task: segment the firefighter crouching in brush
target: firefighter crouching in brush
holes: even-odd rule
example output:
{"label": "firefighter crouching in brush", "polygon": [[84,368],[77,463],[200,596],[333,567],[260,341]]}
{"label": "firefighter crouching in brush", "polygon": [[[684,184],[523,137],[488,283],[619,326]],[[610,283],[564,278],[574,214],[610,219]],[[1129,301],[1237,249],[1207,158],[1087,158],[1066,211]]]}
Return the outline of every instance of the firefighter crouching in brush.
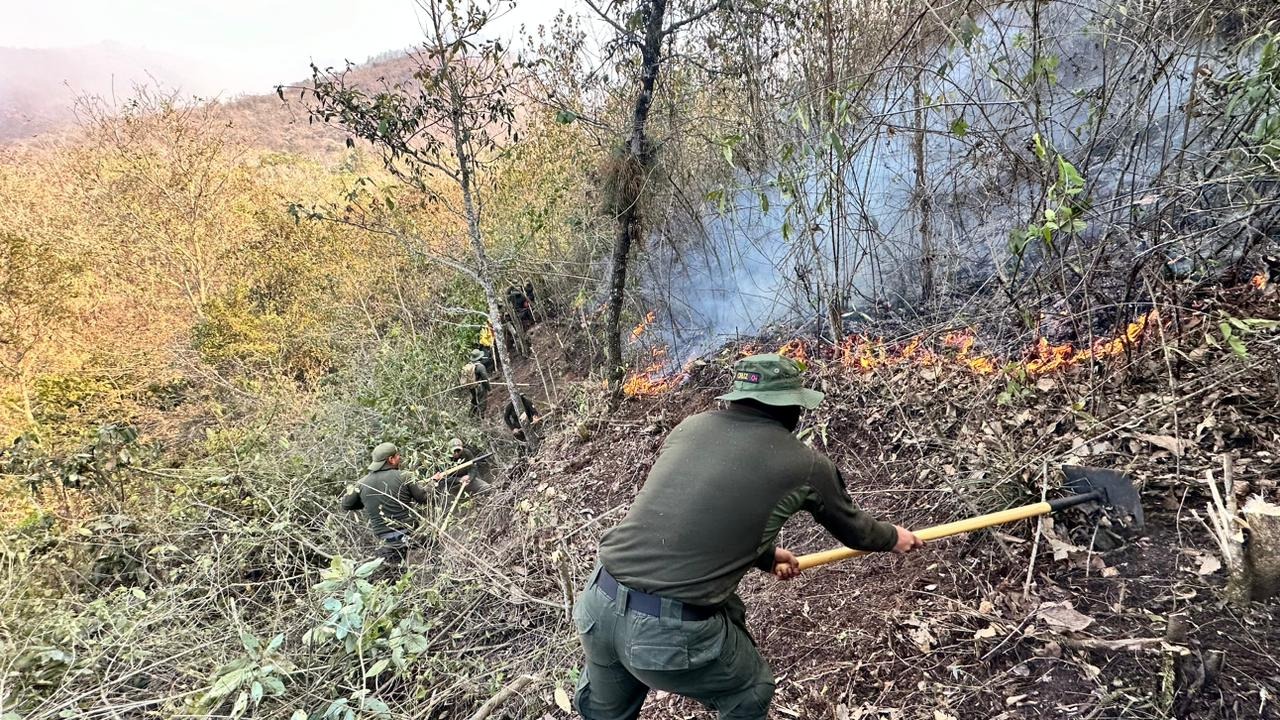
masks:
{"label": "firefighter crouching in brush", "polygon": [[401,459],[397,447],[390,442],[380,443],[372,452],[368,474],[340,498],[340,506],[347,511],[363,510],[371,531],[383,543],[376,555],[385,559],[388,565],[398,565],[407,557],[410,535],[417,523],[415,513],[409,507],[410,503],[424,504],[429,501],[429,494],[400,469]]}
{"label": "firefighter crouching in brush", "polygon": [[460,438],[452,438],[449,443],[450,459],[455,465],[475,461],[469,468],[458,469],[449,473],[439,472],[430,477],[436,484],[437,491],[446,495],[453,495],[461,491],[470,496],[486,493],[491,487],[486,478],[489,469],[487,460],[477,460],[478,455],[476,451],[465,446]]}
{"label": "firefighter crouching in brush", "polygon": [[803,410],[816,408],[824,394],[802,387],[802,367],[789,358],[769,353],[745,358],[736,363],[733,391],[720,397],[728,407],[693,415],[672,430],[626,517],[602,539],[598,567],[574,606],[574,619],[586,657],[575,697],[578,712],[589,720],[636,719],[650,688],[688,696],[718,711],[720,719],[766,719],[775,681],[745,625],[745,608],[735,589],[752,566],[786,580],[800,574],[796,556],[774,542],[786,519],[803,509],[847,546],[863,550],[906,553],[924,544],[910,531],[877,519],[854,507],[835,464],[793,436]]}

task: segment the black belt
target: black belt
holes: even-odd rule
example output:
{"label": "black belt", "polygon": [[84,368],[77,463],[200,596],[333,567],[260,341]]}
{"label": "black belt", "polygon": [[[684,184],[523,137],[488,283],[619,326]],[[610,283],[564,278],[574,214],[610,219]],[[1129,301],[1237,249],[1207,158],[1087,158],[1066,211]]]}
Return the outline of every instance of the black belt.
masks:
{"label": "black belt", "polygon": [[[627,608],[652,617],[661,617],[661,607],[662,597],[628,588],[627,599]],[[673,600],[681,607],[681,619],[688,621],[697,621],[709,619],[715,616],[719,611],[719,607],[692,605]],[[616,600],[618,594],[619,582],[602,566],[596,583],[605,594],[612,599]]]}

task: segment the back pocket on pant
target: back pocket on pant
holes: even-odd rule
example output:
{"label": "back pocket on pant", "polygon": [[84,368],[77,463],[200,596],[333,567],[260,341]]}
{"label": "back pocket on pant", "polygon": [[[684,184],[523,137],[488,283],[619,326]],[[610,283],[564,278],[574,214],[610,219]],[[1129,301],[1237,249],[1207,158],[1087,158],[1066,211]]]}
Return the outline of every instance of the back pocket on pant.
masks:
{"label": "back pocket on pant", "polygon": [[719,658],[725,639],[725,628],[723,616],[719,615],[703,621],[683,621],[677,626],[664,624],[657,618],[636,616],[631,626],[631,635],[627,650],[629,665],[638,670],[683,670],[701,667]]}

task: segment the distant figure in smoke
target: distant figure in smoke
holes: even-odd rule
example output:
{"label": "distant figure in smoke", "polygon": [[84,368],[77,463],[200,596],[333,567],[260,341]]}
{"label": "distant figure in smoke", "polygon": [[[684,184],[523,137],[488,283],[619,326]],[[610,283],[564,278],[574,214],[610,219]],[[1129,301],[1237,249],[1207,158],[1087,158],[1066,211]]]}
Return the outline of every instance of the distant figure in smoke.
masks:
{"label": "distant figure in smoke", "polygon": [[459,384],[469,392],[471,405],[470,409],[473,416],[480,417],[486,405],[490,386],[488,371],[484,363],[485,355],[482,350],[476,349],[471,352],[469,363],[463,366],[459,379]]}
{"label": "distant figure in smoke", "polygon": [[387,442],[380,444],[372,451],[368,474],[342,496],[339,502],[341,508],[348,511],[363,510],[371,531],[383,544],[376,554],[392,566],[401,564],[407,556],[410,536],[416,525],[415,514],[409,507],[410,503],[426,504],[429,500],[429,494],[400,471],[401,459],[396,445]]}
{"label": "distant figure in smoke", "polygon": [[751,567],[787,580],[800,574],[797,556],[776,544],[778,533],[790,516],[804,509],[848,547],[872,551],[908,552],[923,545],[913,533],[855,508],[837,466],[793,435],[804,409],[816,408],[824,394],[803,387],[800,365],[787,357],[770,354],[746,357],[736,364],[733,391],[720,397],[729,406],[688,417],[671,431],[626,517],[601,540],[598,565],[572,612],[586,658],[575,695],[578,712],[589,720],[632,720],[638,716],[650,688],[688,696],[718,711],[720,719],[766,720],[774,689],[774,677],[747,630],[744,605],[735,589]]}
{"label": "distant figure in smoke", "polygon": [[509,400],[504,410],[504,422],[516,438],[524,439],[524,432],[521,426],[534,424],[540,421],[541,415],[529,399],[524,394],[518,394],[522,409],[518,414],[514,405]]}

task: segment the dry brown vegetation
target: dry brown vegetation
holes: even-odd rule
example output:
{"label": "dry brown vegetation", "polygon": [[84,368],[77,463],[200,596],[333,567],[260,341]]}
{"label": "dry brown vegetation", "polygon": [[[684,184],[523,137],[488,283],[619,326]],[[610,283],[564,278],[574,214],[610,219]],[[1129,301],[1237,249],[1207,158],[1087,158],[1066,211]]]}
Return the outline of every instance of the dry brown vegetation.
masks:
{"label": "dry brown vegetation", "polygon": [[[923,526],[1056,495],[1063,464],[1120,469],[1140,484],[1148,528],[1139,536],[1086,511],[939,542],[917,555],[855,559],[783,584],[754,574],[743,585],[752,630],[779,678],[774,717],[870,720],[1280,718],[1274,600],[1250,602],[1227,583],[1238,564],[1234,504],[1280,500],[1279,262],[1280,49],[1271,3],[933,3],[832,1],[719,5],[674,35],[662,57],[643,166],[621,162],[616,151],[633,123],[638,66],[619,37],[585,39],[585,25],[564,19],[538,41],[538,64],[495,66],[519,76],[493,106],[513,131],[482,146],[475,214],[456,212],[463,193],[445,171],[408,173],[398,150],[432,148],[446,119],[405,58],[353,69],[332,91],[365,143],[308,116],[318,108],[292,93],[207,106],[148,89],[121,105],[85,101],[78,131],[0,150],[0,545],[0,715],[6,720],[208,717],[351,720],[565,717],[580,657],[568,606],[593,567],[597,540],[627,509],[670,428],[714,403],[740,354],[770,349],[805,358],[828,402],[805,421],[804,438],[841,465],[857,503],[907,526]],[[365,562],[375,548],[364,527],[334,503],[379,441],[398,442],[412,471],[439,470],[453,435],[496,453],[493,495],[421,507],[420,543],[401,572]],[[459,367],[509,283],[537,293],[527,352],[506,349],[515,384],[549,412],[536,453],[522,448],[501,427],[499,400],[473,420],[456,385]],[[616,217],[632,204],[642,213],[620,320],[631,382],[616,412],[607,411],[604,312]],[[782,537],[795,551],[825,550],[831,539],[800,519]],[[710,716],[682,698],[654,695],[648,718]],[[639,1],[607,6],[623,33]],[[713,7],[676,1],[674,18]]]}

